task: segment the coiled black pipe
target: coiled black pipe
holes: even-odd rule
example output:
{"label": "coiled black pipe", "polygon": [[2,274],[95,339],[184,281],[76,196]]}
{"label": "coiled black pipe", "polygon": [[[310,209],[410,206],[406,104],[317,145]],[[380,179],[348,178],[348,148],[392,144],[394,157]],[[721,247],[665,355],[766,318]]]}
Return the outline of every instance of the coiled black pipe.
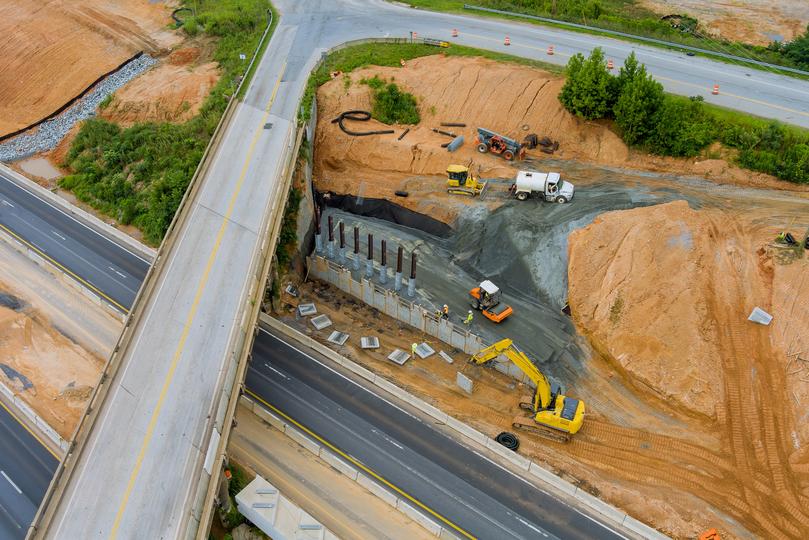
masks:
{"label": "coiled black pipe", "polygon": [[506,448],[513,451],[517,451],[519,447],[519,441],[518,437],[514,434],[509,432],[502,432],[494,438],[496,442],[497,442]]}
{"label": "coiled black pipe", "polygon": [[347,134],[353,136],[363,136],[394,133],[394,130],[378,130],[362,132],[358,132],[347,129],[344,125],[344,120],[367,121],[372,117],[371,112],[360,110],[350,110],[342,113],[336,118],[332,120],[332,123],[337,123],[342,131]]}

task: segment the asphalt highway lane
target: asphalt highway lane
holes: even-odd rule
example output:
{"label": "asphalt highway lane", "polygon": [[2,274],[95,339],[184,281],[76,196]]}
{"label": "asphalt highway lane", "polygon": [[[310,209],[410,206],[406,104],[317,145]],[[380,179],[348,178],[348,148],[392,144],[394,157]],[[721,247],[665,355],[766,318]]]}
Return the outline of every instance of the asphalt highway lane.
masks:
{"label": "asphalt highway lane", "polygon": [[106,298],[124,313],[129,309],[146,274],[150,263],[111,241],[15,183],[0,173],[0,226],[43,256],[49,259]]}
{"label": "asphalt highway lane", "polygon": [[0,540],[23,539],[58,464],[58,460],[0,403]]}
{"label": "asphalt highway lane", "polygon": [[611,539],[623,536],[551,495],[531,485],[472,450],[458,443],[437,430],[427,421],[397,405],[392,395],[384,398],[325,367],[316,353],[296,344],[290,344],[263,329],[257,336],[246,380],[248,390],[285,413],[474,537],[487,539],[526,538]]}

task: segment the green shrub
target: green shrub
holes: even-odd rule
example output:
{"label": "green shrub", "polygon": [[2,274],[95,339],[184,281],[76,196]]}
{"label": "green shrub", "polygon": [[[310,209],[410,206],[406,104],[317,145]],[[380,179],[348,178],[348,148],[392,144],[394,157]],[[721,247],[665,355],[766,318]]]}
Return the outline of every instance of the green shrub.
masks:
{"label": "green shrub", "polygon": [[568,111],[580,117],[590,120],[604,118],[611,112],[615,102],[615,81],[607,69],[602,48],[595,48],[587,60],[580,54],[574,55],[569,61],[567,67],[567,78],[559,95],[559,100]]}
{"label": "green shrub", "polygon": [[400,90],[398,86],[394,83],[388,83],[387,85],[373,92],[373,100],[372,113],[374,118],[386,124],[417,124],[420,120],[420,118],[415,97],[411,94]]}
{"label": "green shrub", "polygon": [[703,103],[667,96],[660,107],[654,119],[656,125],[646,142],[652,152],[659,154],[680,157],[691,157],[696,155],[709,144],[716,140],[717,135],[713,119],[705,112]]}
{"label": "green shrub", "polygon": [[613,111],[616,123],[620,130],[623,140],[630,145],[637,144],[647,139],[655,128],[656,116],[664,98],[663,86],[647,74],[644,66],[638,67],[633,52],[627,60],[628,69],[622,69],[621,74],[618,78],[620,92]]}

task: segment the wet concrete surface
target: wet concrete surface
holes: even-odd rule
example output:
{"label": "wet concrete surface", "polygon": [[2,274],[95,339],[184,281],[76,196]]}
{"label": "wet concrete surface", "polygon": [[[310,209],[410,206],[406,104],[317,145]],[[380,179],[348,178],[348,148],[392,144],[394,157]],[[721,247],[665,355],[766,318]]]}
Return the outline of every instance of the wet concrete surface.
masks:
{"label": "wet concrete surface", "polygon": [[[716,185],[701,179],[594,167],[575,163],[543,160],[541,170],[562,170],[563,177],[578,185],[573,203],[563,205],[532,200],[521,202],[508,198],[505,192],[510,180],[497,181],[487,200],[502,198],[504,203],[493,211],[482,206],[471,205],[463,211],[454,225],[455,233],[444,239],[416,229],[367,216],[359,216],[331,208],[324,211],[324,241],[326,216],[333,215],[337,239],[337,222],[345,222],[348,253],[353,252],[353,225],[360,225],[360,253],[363,265],[358,275],[364,272],[368,233],[373,233],[375,242],[375,260],[379,261],[380,240],[387,239],[388,267],[395,267],[397,246],[405,247],[404,276],[409,273],[409,252],[418,252],[417,302],[435,311],[447,303],[453,322],[460,323],[470,307],[468,291],[483,279],[490,279],[504,291],[503,300],[514,308],[514,314],[498,326],[476,312],[472,329],[490,343],[508,336],[533,359],[549,377],[588,402],[590,410],[609,410],[610,420],[627,425],[633,424],[629,410],[633,409],[654,415],[668,425],[674,422],[670,414],[653,409],[626,390],[625,381],[600,375],[602,385],[594,385],[592,379],[596,371],[588,364],[595,356],[587,341],[577,331],[570,318],[561,313],[567,290],[567,237],[570,232],[591,223],[596,216],[604,212],[685,200],[694,208],[713,207],[743,211],[747,208],[759,210],[761,225],[777,225],[788,220],[795,226],[809,225],[809,199],[804,194]],[[536,168],[528,161],[526,169]],[[373,280],[378,283],[378,271]]]}

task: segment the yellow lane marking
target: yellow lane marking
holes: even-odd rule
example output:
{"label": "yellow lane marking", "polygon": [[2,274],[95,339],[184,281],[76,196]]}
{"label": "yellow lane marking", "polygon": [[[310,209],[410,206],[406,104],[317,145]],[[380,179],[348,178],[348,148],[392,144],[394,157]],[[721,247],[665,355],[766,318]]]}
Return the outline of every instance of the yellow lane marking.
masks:
{"label": "yellow lane marking", "polygon": [[96,287],[68,269],[28,241],[24,239],[4,225],[0,224],[0,228],[9,234],[52,264],[100,296],[112,304],[126,315],[129,310],[111,298]]}
{"label": "yellow lane marking", "polygon": [[253,135],[237,184],[229,202],[228,208],[224,215],[214,244],[208,258],[203,274],[200,279],[194,299],[183,328],[181,336],[162,386],[157,403],[151,417],[132,471],[121,503],[118,510],[109,536],[110,540],[116,538],[121,522],[148,448],[166,396],[180,359],[201,299],[206,287],[210,272],[215,261],[239,194],[244,182],[255,147],[268,117],[286,68],[286,62],[284,62],[261,120]]}
{"label": "yellow lane marking", "polygon": [[[511,42],[511,46],[518,47],[540,51],[547,51],[547,48],[543,47],[539,47],[528,45],[522,44],[518,42]],[[469,33],[464,33],[463,36],[469,36],[484,40],[489,41],[497,42],[502,44],[502,41],[498,39]],[[572,55],[558,52],[553,53],[557,56],[565,57],[569,57]]]}
{"label": "yellow lane marking", "polygon": [[263,400],[261,397],[246,388],[245,392],[257,400],[265,406],[306,433],[355,466],[374,477],[377,480],[440,520],[468,539],[475,540],[474,536],[457,525],[442,515],[427,506],[358,461],[295,420],[277,408]]}
{"label": "yellow lane marking", "polygon": [[61,457],[51,450],[51,448],[44,442],[13,412],[0,400],[0,406],[7,411],[8,414],[19,424],[33,437],[51,454],[58,460],[56,461],[61,461]]}
{"label": "yellow lane marking", "polygon": [[[722,95],[731,97],[737,99],[750,102],[764,106],[773,108],[800,115],[809,117],[809,113],[786,107],[776,104],[752,98],[747,97],[725,92],[721,92]],[[699,84],[685,82],[661,76],[655,75],[655,78],[677,84],[706,91],[710,91],[710,85],[697,85]]]}

